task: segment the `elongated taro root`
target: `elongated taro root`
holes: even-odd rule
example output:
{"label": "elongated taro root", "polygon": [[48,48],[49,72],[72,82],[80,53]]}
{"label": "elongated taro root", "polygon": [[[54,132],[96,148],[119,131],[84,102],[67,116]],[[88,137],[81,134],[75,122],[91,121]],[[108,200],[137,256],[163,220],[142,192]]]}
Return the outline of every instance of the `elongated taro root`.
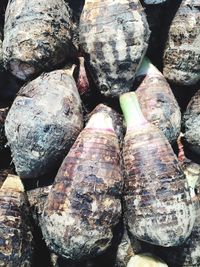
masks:
{"label": "elongated taro root", "polygon": [[139,254],[132,257],[129,262],[127,266],[128,267],[168,267],[168,266],[165,262],[149,253],[142,253],[144,254]]}
{"label": "elongated taro root", "polygon": [[178,163],[178,160],[165,136],[157,127],[147,122],[142,113],[136,96],[134,92],[125,94],[120,97],[120,103],[127,125],[127,130],[124,142],[123,155],[125,172],[124,203],[125,218],[129,230],[132,235],[146,242],[167,247],[181,245],[191,233],[195,218],[195,208],[190,196],[187,182],[183,172]]}
{"label": "elongated taro root", "polygon": [[83,122],[80,97],[79,96],[75,82],[69,70],[57,70],[52,72],[44,74],[29,83],[20,90],[10,109],[5,122],[5,130],[9,145],[11,149],[14,164],[17,172],[21,178],[31,178],[38,177],[53,170],[60,165],[66,153],[70,148],[81,130],[83,126]]}
{"label": "elongated taro root", "polygon": [[138,79],[145,76],[144,80],[142,82],[136,91],[137,96],[143,113],[146,119],[150,122],[154,124],[164,133],[168,140],[172,143],[176,141],[179,135],[181,126],[181,114],[179,106],[173,94],[169,85],[166,80],[162,74],[148,59],[149,58],[144,58],[142,63],[136,75]]}
{"label": "elongated taro root", "polygon": [[200,4],[199,0],[183,0],[171,24],[168,35],[168,39],[166,44],[163,61],[164,68],[163,71],[165,77],[171,81],[178,84],[185,85],[191,85],[197,83],[198,80],[200,80],[200,48],[199,44],[200,32],[200,11],[199,13]]}
{"label": "elongated taro root", "polygon": [[4,38],[3,44],[4,62],[5,68],[12,72],[17,77],[23,80],[25,80],[43,71],[51,70],[64,61],[69,56],[73,56],[73,51],[71,41],[71,30],[72,26],[71,21],[70,12],[68,7],[64,0],[45,0],[41,1],[37,0],[15,0],[13,1],[9,1],[6,11],[5,17]]}
{"label": "elongated taro root", "polygon": [[130,237],[124,225],[124,229],[122,238],[117,250],[116,258],[115,267],[126,267],[128,262],[129,262],[130,258],[134,256],[135,254],[140,252],[141,250],[140,241],[135,238],[130,238]]}
{"label": "elongated taro root", "polygon": [[27,197],[24,192],[24,189],[21,181],[19,177],[13,175],[9,175],[5,181],[0,189],[0,266],[19,266],[26,267],[31,266],[32,257],[33,251],[33,239],[31,231],[31,227],[29,215],[29,210],[28,206]]}
{"label": "elongated taro root", "polygon": [[132,85],[134,78],[133,74],[138,67],[146,51],[150,33],[146,19],[145,13],[143,12],[141,4],[138,0],[127,0],[123,1],[119,0],[115,1],[109,0],[99,1],[101,0],[86,0],[80,20],[80,28],[79,35],[81,50],[88,55],[86,61],[96,84],[103,95],[111,97],[116,97],[123,93],[131,90]]}
{"label": "elongated taro root", "polygon": [[120,200],[122,188],[122,178],[120,166],[120,154],[118,140],[113,128],[111,118],[107,112],[100,111],[92,115],[84,130],[80,134],[64,160],[58,172],[44,208],[42,219],[42,232],[47,244],[51,250],[65,258],[79,261],[80,260],[96,256],[104,252],[111,244],[113,235],[112,230],[119,221],[121,214],[121,205]]}
{"label": "elongated taro root", "polygon": [[188,105],[185,113],[183,118],[183,122],[184,132],[185,130],[184,136],[188,144],[190,149],[195,152],[195,153],[200,154],[200,90],[198,90],[194,96],[191,99]]}

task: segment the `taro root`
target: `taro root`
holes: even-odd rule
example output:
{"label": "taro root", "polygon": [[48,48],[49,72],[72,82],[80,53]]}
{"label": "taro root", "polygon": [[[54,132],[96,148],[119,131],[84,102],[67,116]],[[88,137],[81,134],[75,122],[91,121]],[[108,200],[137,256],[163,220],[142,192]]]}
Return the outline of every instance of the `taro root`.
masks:
{"label": "taro root", "polygon": [[103,95],[110,97],[116,97],[123,93],[131,90],[132,85],[134,78],[134,73],[137,69],[147,49],[150,32],[147,23],[145,14],[139,1],[137,0],[132,1],[128,0],[123,1],[117,0],[118,1],[107,0],[103,1],[97,0],[86,0],[80,20],[79,40],[81,49],[86,55],[86,62],[93,78],[98,88]]}
{"label": "taro root", "polygon": [[136,75],[138,79],[144,77],[143,81],[137,89],[136,92],[143,114],[147,120],[155,125],[162,131],[169,141],[171,143],[175,142],[179,136],[181,125],[181,114],[180,109],[168,83],[160,71],[145,57]]}
{"label": "taro root", "polygon": [[66,153],[70,148],[81,130],[83,126],[83,122],[81,106],[81,102],[74,79],[71,75],[70,70],[58,70],[44,74],[22,87],[12,105],[7,116],[5,124],[5,130],[9,145],[11,149],[13,161],[15,165],[18,175],[22,178],[35,178],[51,171],[60,165]]}
{"label": "taro root", "polygon": [[26,267],[31,266],[33,251],[33,238],[31,230],[31,226],[29,214],[29,210],[27,198],[21,181],[19,177],[12,175],[8,175],[7,179],[4,182],[0,189],[0,266],[22,266]]}
{"label": "taro root", "polygon": [[135,92],[123,94],[120,98],[120,103],[127,125],[127,130],[124,142],[123,154],[125,173],[125,181],[123,197],[124,197],[124,214],[128,229],[131,234],[139,239],[156,245],[160,245],[166,247],[179,245],[184,242],[191,233],[195,218],[195,207],[191,199],[189,192],[189,188],[184,174],[178,162],[178,160],[164,134],[155,126],[147,121],[142,114]]}
{"label": "taro root", "polygon": [[92,115],[84,130],[80,134],[65,158],[58,172],[44,208],[41,226],[43,235],[49,248],[56,253],[65,258],[80,261],[84,259],[89,259],[103,253],[110,247],[113,236],[112,231],[119,221],[121,216],[121,203],[120,201],[123,181],[120,166],[120,153],[118,140],[113,128],[112,120],[107,111],[100,111]]}
{"label": "taro root", "polygon": [[42,72],[54,69],[59,64],[63,63],[66,57],[73,56],[74,49],[71,42],[71,33],[72,27],[70,11],[68,5],[62,0],[45,0],[41,1],[37,0],[16,0],[12,1],[9,1],[6,11],[5,18],[4,37],[3,46],[3,54],[5,68],[12,72],[17,77],[20,79],[25,80]]}
{"label": "taro root", "polygon": [[115,267],[126,267],[131,257],[135,255],[137,253],[141,251],[140,241],[135,238],[130,238],[130,237],[127,230],[126,230],[125,226],[124,226],[122,238],[120,243],[118,246],[116,257]]}
{"label": "taro root", "polygon": [[200,4],[199,0],[183,0],[170,26],[169,32],[164,54],[163,63],[164,66],[163,71],[165,77],[172,82],[182,85],[192,85],[197,83],[200,79],[200,48],[199,44],[200,32],[200,11],[199,13]]}
{"label": "taro root", "polygon": [[168,267],[168,266],[165,262],[149,253],[142,253],[144,254],[139,254],[132,257],[128,263],[127,267]]}
{"label": "taro root", "polygon": [[200,88],[196,93],[191,99],[187,107],[183,118],[184,136],[190,149],[199,155],[200,155]]}

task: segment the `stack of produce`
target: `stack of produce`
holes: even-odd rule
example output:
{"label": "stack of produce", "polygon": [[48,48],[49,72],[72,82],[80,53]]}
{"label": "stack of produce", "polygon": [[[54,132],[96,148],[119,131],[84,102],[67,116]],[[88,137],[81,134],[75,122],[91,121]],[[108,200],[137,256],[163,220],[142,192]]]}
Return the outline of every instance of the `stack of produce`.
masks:
{"label": "stack of produce", "polygon": [[[1,2],[0,9],[0,157],[0,266],[87,267],[200,267],[200,232],[199,228],[200,170],[199,160],[200,148],[200,91],[199,87],[200,73],[199,27],[200,9],[200,2],[196,0],[183,0],[173,4],[168,0],[76,0],[37,1],[29,0],[10,0]],[[43,263],[39,262],[42,255]]]}

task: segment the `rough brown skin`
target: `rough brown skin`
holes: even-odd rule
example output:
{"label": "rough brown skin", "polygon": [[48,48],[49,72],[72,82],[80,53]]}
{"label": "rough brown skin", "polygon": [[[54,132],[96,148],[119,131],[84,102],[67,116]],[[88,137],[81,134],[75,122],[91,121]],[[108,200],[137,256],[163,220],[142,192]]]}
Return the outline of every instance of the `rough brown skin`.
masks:
{"label": "rough brown skin", "polygon": [[73,48],[71,42],[71,29],[72,27],[70,11],[64,0],[45,0],[41,1],[37,0],[15,0],[13,1],[9,1],[6,11],[5,17],[4,38],[3,44],[4,62],[5,68],[12,72],[18,79],[26,80],[33,76],[37,75],[43,71],[55,69],[57,65],[63,62],[67,58],[65,57],[73,56]]}
{"label": "rough brown skin", "polygon": [[8,185],[4,186],[8,178],[6,180],[0,190],[0,266],[4,266],[9,267],[19,266],[26,267],[31,266],[31,262],[33,250],[33,237],[32,237],[27,198],[22,188],[17,188],[20,182],[18,176],[12,176],[18,180],[15,184],[10,187]]}
{"label": "rough brown skin", "polygon": [[200,90],[198,90],[194,96],[191,99],[188,105],[185,113],[183,119],[184,135],[185,139],[187,142],[190,149],[199,155],[200,155]]}
{"label": "rough brown skin", "polygon": [[7,141],[5,134],[5,132],[4,125],[5,121],[9,108],[7,107],[5,108],[0,108],[0,151],[5,149],[5,145]]}
{"label": "rough brown skin", "polygon": [[[123,154],[125,173],[124,200],[124,210],[126,222],[129,230],[131,234],[139,239],[156,245],[160,245],[165,247],[181,245],[191,233],[195,218],[195,208],[192,202],[187,181],[175,155],[168,141],[161,131],[155,126],[147,122],[143,117],[142,123],[138,122],[136,126],[128,129],[125,136]],[[137,113],[133,113],[134,120],[137,120]],[[130,114],[133,111],[129,109]]]}
{"label": "rough brown skin", "polygon": [[170,143],[174,143],[177,139],[180,133],[181,123],[181,114],[180,109],[176,100],[173,94],[169,85],[163,75],[158,71],[157,73],[146,75],[146,76],[136,91],[137,96],[143,113],[146,119],[150,122],[157,126],[164,134],[166,136]]}
{"label": "rough brown skin", "polygon": [[[159,250],[157,249],[159,255],[168,263],[170,267],[200,267],[200,207],[199,203],[200,199],[200,165],[193,162],[185,158],[182,162],[182,166],[187,179],[190,185],[193,183],[193,191],[195,187],[196,197],[194,194],[193,196],[196,203],[196,218],[194,226],[191,234],[184,244],[180,246],[173,248],[165,248],[160,247]],[[195,186],[193,181],[196,181]]]}
{"label": "rough brown skin", "polygon": [[100,103],[102,104],[99,104],[93,109],[91,113],[87,114],[86,121],[87,122],[92,115],[98,112],[103,111],[104,111],[109,114],[109,115],[112,119],[113,127],[118,138],[120,146],[120,150],[122,148],[124,135],[125,135],[125,130],[126,132],[125,126],[123,122],[123,117],[117,112],[113,109],[104,104]]}
{"label": "rough brown skin", "polygon": [[[51,189],[52,185],[47,186],[41,187],[31,190],[27,191],[28,200],[30,204],[30,207],[31,213],[36,225],[40,228],[42,212],[49,193]],[[54,253],[49,252],[49,263],[51,265],[47,267],[60,267],[64,266],[69,267],[80,267],[75,263],[65,261],[59,258],[59,256]],[[87,267],[84,265],[79,265],[82,267]]]}
{"label": "rough brown skin", "polygon": [[200,4],[199,0],[183,0],[171,24],[168,35],[168,39],[166,44],[163,61],[164,68],[163,71],[165,77],[169,80],[175,83],[182,85],[192,85],[197,83],[200,78],[200,49],[199,45],[200,31],[200,11],[199,13]]}
{"label": "rough brown skin", "polygon": [[[112,128],[112,123],[108,114],[99,112],[98,116],[105,116],[109,121],[109,129],[103,127],[104,120],[94,122],[93,119],[98,119],[96,112],[90,119],[94,124],[86,127],[80,134],[64,160],[58,172],[44,208],[42,225],[42,232],[47,244],[51,250],[65,258],[79,261],[96,256],[103,253],[110,246],[113,237],[112,230],[119,221],[121,214],[121,205],[120,200],[122,188],[122,176],[120,168],[119,147],[117,136]],[[98,128],[100,123],[103,128]]]}
{"label": "rough brown skin", "polygon": [[130,240],[130,237],[125,227],[124,226],[124,230],[122,238],[117,250],[116,261],[114,267],[126,267],[128,262],[132,256],[133,256],[141,251],[140,241],[135,238],[131,238]]}
{"label": "rough brown skin", "polygon": [[146,51],[150,34],[146,18],[141,5],[138,0],[116,0],[118,1],[106,0],[102,1],[98,0],[86,0],[80,20],[79,40],[81,49],[86,55],[86,62],[93,78],[99,89],[102,94],[108,97],[118,97],[121,93],[126,92],[131,90],[134,77],[134,73],[138,67]]}
{"label": "rough brown skin", "polygon": [[49,193],[51,189],[52,185],[48,185],[50,186],[41,187],[31,190],[27,191],[28,200],[30,204],[30,208],[32,213],[32,215],[37,225],[41,224],[40,223],[42,212],[44,208],[44,205],[47,199]]}
{"label": "rough brown skin", "polygon": [[13,161],[17,172],[21,178],[35,178],[51,171],[60,165],[66,153],[70,148],[81,130],[83,126],[82,110],[80,97],[74,80],[67,70],[57,70],[52,72],[44,74],[29,83],[20,90],[10,109],[5,122],[5,130],[9,145],[11,149]]}

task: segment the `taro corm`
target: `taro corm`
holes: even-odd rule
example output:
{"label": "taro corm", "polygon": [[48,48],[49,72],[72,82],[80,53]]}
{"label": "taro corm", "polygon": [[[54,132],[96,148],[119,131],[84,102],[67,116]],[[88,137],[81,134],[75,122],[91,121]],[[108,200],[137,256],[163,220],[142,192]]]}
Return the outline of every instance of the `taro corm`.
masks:
{"label": "taro corm", "polygon": [[120,96],[120,103],[127,125],[127,129],[124,142],[123,155],[125,172],[124,199],[124,214],[128,229],[132,235],[146,242],[167,247],[179,245],[184,242],[191,233],[195,218],[195,208],[189,193],[189,188],[184,174],[173,151],[171,146],[165,136],[157,127],[150,123],[144,118],[135,93],[131,92]]}
{"label": "taro corm", "polygon": [[18,175],[22,178],[34,178],[39,177],[59,167],[66,153],[70,148],[83,127],[83,120],[81,102],[75,82],[72,76],[73,66],[72,69],[55,70],[49,73],[45,73],[21,88],[8,113],[5,124],[5,132],[12,154],[13,161]]}
{"label": "taro corm", "polygon": [[80,46],[82,51],[86,56],[86,64],[87,64],[95,83],[102,94],[109,97],[118,97],[121,93],[126,92],[131,90],[132,85],[134,78],[134,74],[138,67],[146,51],[150,34],[146,16],[140,3],[138,0],[127,0],[123,1],[119,0],[115,1],[111,0],[99,1],[101,0],[86,0],[80,20],[80,28],[79,32]]}
{"label": "taro corm", "polygon": [[65,61],[66,57],[72,56],[76,49],[73,47],[71,39],[72,28],[71,15],[68,5],[64,0],[42,0],[44,1],[36,0],[15,0],[13,1],[9,1],[6,11],[5,18],[4,37],[3,46],[3,54],[5,68],[18,78],[22,80],[26,80],[44,71],[55,69],[57,65]]}
{"label": "taro corm", "polygon": [[98,111],[92,115],[83,131],[80,134],[65,158],[58,172],[51,190],[46,201],[42,217],[42,222],[41,224],[43,235],[49,248],[57,254],[65,258],[79,261],[91,258],[103,253],[111,244],[113,236],[113,229],[119,222],[121,215],[121,197],[123,180],[120,165],[120,153],[118,139],[114,131],[112,119],[109,115],[110,107],[106,113],[106,108]]}

